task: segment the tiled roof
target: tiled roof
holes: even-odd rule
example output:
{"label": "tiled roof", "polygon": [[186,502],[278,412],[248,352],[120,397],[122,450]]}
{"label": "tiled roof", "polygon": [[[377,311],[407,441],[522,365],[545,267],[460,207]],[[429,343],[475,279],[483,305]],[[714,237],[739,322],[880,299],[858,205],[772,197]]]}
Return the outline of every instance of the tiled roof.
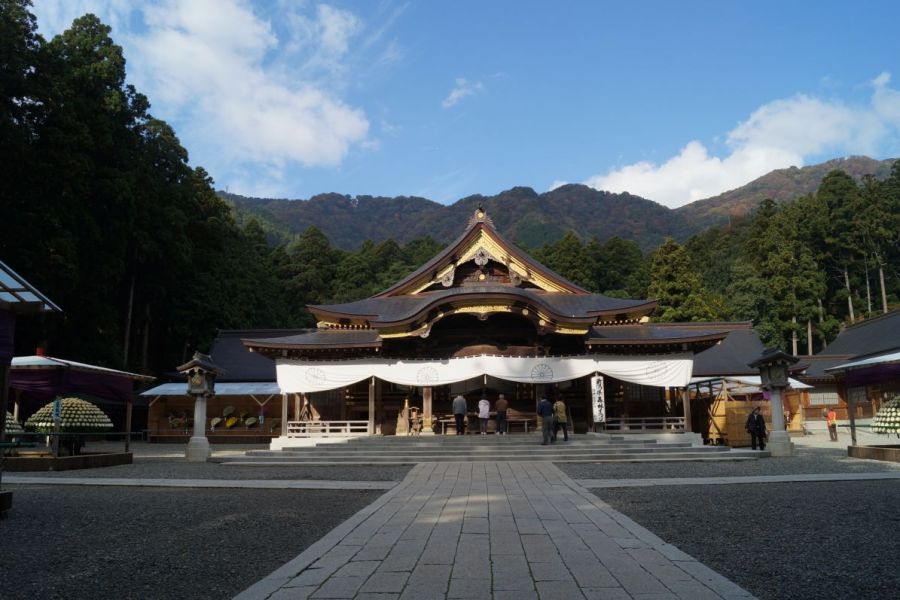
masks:
{"label": "tiled roof", "polygon": [[877,355],[893,351],[900,350],[900,309],[859,322],[842,330],[834,341],[816,356],[841,355],[851,356],[859,358]]}
{"label": "tiled roof", "polygon": [[45,356],[22,356],[20,357],[13,357],[10,368],[14,370],[25,369],[72,369],[82,371],[94,372],[131,379],[137,381],[142,381],[149,382],[155,380],[155,377],[129,372],[53,357]]}
{"label": "tiled roof", "polygon": [[709,341],[713,343],[725,337],[728,333],[721,330],[682,329],[670,327],[661,327],[657,324],[636,324],[632,325],[591,327],[586,344],[593,345],[638,342],[663,343],[679,343],[697,341]]}
{"label": "tiled roof", "polygon": [[487,299],[505,297],[545,308],[556,315],[568,318],[587,318],[605,313],[627,312],[644,307],[652,308],[656,304],[651,301],[612,298],[599,294],[573,294],[495,285],[463,287],[426,292],[410,296],[376,297],[342,304],[310,306],[311,310],[328,314],[365,317],[372,323],[391,323],[411,319],[425,310],[445,302],[474,297]]}
{"label": "tiled roof", "polygon": [[[217,381],[215,385],[215,396],[238,396],[251,395],[268,396],[282,393],[276,382],[221,382]],[[145,397],[166,396],[183,396],[187,394],[187,383],[166,383],[144,391],[140,395]]]}
{"label": "tiled roof", "polygon": [[719,343],[706,350],[695,355],[694,360],[693,373],[695,377],[708,377],[720,375],[758,375],[758,370],[751,369],[748,364],[762,354],[764,345],[749,322],[699,322],[691,323],[655,324],[659,328],[686,331],[727,331],[728,335]]}
{"label": "tiled roof", "polygon": [[343,330],[315,329],[294,335],[279,337],[267,337],[263,338],[255,335],[251,338],[246,338],[242,341],[247,345],[254,346],[260,345],[269,348],[324,348],[377,347],[381,346],[381,338],[376,330]]}
{"label": "tiled roof", "polygon": [[242,337],[256,337],[260,338],[289,336],[307,330],[291,329],[259,329],[255,330],[219,330],[210,352],[213,360],[225,373],[216,380],[221,382],[254,381],[261,382],[276,381],[275,365],[273,361],[263,355],[250,352],[245,348],[241,341]]}

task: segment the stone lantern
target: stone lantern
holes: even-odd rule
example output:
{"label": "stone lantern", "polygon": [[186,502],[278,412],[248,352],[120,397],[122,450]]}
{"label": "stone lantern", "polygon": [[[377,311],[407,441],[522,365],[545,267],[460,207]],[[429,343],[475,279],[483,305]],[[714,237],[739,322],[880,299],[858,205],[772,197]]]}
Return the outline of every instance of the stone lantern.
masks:
{"label": "stone lantern", "polygon": [[760,370],[761,388],[770,392],[770,400],[772,424],[772,430],[769,434],[768,445],[772,456],[791,456],[793,447],[785,427],[782,394],[782,390],[788,386],[789,366],[798,362],[798,358],[775,348],[765,349],[761,356],[747,366]]}
{"label": "stone lantern", "polygon": [[186,450],[186,457],[189,461],[204,462],[210,457],[210,446],[205,434],[206,424],[206,403],[208,398],[215,394],[215,380],[217,376],[225,372],[217,367],[209,355],[196,352],[189,363],[177,367],[177,371],[186,375],[187,379],[187,394],[195,397],[194,421],[194,431]]}

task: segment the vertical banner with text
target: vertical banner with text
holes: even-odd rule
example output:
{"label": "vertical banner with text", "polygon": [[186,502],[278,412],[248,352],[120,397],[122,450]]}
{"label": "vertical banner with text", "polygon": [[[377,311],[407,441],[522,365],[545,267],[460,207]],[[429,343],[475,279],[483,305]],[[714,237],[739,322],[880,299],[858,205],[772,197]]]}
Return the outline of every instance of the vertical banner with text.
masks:
{"label": "vertical banner with text", "polygon": [[605,395],[604,392],[604,377],[596,373],[591,379],[592,409],[593,407],[593,423],[606,423]]}

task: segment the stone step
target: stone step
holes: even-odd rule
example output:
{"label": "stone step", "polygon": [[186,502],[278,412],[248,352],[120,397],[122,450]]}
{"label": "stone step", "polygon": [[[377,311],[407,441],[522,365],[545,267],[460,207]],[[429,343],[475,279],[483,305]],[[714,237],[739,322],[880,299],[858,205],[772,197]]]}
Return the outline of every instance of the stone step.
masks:
{"label": "stone step", "polygon": [[[548,454],[538,457],[534,456],[518,455],[502,457],[492,457],[489,462],[503,461],[507,462],[536,461],[579,463],[657,462],[677,462],[746,461],[759,459],[763,454],[752,455],[749,453],[735,452],[710,454],[702,453],[675,453],[635,455],[635,454],[588,456],[581,456]],[[449,456],[417,457],[407,456],[388,457],[342,457],[305,459],[287,458],[280,460],[269,458],[258,459],[234,457],[224,457],[213,460],[224,465],[241,466],[318,466],[353,465],[362,466],[412,464],[419,462],[486,462],[482,459],[461,460],[459,457]]]}
{"label": "stone step", "polygon": [[[428,456],[439,455],[492,457],[503,455],[525,454],[530,455],[543,453],[548,450],[539,445],[521,448],[497,448],[479,447],[452,449],[429,448],[425,449],[394,449],[382,448],[365,450],[325,447],[309,447],[287,448],[280,450],[252,450],[245,453],[247,456],[262,457],[307,456],[374,456],[391,455]],[[645,453],[662,453],[676,451],[717,453],[729,451],[728,447],[694,447],[687,445],[658,448],[620,448],[579,446],[570,446],[564,443],[559,443],[554,446],[554,452],[612,454]]]}
{"label": "stone step", "polygon": [[[486,443],[512,445],[522,444],[526,445],[541,441],[541,434],[499,436],[494,434],[457,436],[453,435],[413,436],[384,436],[358,437],[348,438],[342,442],[346,445],[362,446],[379,445],[390,445],[405,446],[411,444],[431,444],[452,445],[481,444]],[[574,434],[570,433],[573,442],[589,444],[599,444],[612,445],[629,444],[650,445],[664,442],[653,438],[638,438],[622,437],[610,438],[588,437],[582,434]]]}
{"label": "stone step", "polygon": [[344,461],[395,461],[418,462],[445,461],[483,461],[528,460],[554,460],[567,458],[580,459],[594,459],[624,457],[659,456],[667,456],[728,455],[728,452],[712,451],[701,448],[687,448],[662,452],[633,450],[629,452],[584,451],[554,448],[540,448],[527,452],[481,454],[431,453],[426,454],[414,453],[394,453],[344,454],[305,452],[298,452],[259,454],[222,458],[223,462],[231,462],[236,460],[249,461],[257,460],[267,462]]}
{"label": "stone step", "polygon": [[[458,452],[473,451],[480,452],[513,451],[530,448],[541,445],[540,441],[536,440],[528,444],[446,444],[368,444],[364,446],[341,444],[320,444],[313,446],[302,445],[285,447],[282,451],[290,450],[315,449],[325,452],[377,452],[385,450],[395,452]],[[599,448],[615,450],[628,450],[632,448],[664,450],[670,448],[689,448],[694,447],[688,442],[657,444],[591,444],[557,441],[568,448]],[[255,450],[251,452],[266,452],[266,450]]]}
{"label": "stone step", "polygon": [[[443,440],[439,437],[423,438],[402,438],[398,441],[388,441],[371,438],[367,441],[345,442],[332,442],[331,445],[364,449],[374,447],[387,447],[404,448],[430,446],[449,448],[477,446],[508,447],[526,447],[541,443],[542,437],[538,436],[526,438],[516,441],[511,441],[506,438],[495,436],[473,436],[469,438],[459,438],[459,441]],[[621,441],[610,443],[604,440],[599,440],[570,435],[568,444],[576,445],[614,447],[625,447],[629,446],[644,447],[662,446],[668,444],[692,444],[692,439],[673,439],[659,440],[653,439]],[[557,439],[563,439],[562,433]]]}

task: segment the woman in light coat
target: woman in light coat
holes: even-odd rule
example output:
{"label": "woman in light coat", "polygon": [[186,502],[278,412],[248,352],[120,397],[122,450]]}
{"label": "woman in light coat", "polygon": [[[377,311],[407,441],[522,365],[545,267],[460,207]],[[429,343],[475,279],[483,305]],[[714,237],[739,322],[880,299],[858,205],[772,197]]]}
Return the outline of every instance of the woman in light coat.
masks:
{"label": "woman in light coat", "polygon": [[478,415],[480,423],[480,431],[481,435],[486,435],[490,411],[490,403],[486,398],[482,398],[478,404]]}

